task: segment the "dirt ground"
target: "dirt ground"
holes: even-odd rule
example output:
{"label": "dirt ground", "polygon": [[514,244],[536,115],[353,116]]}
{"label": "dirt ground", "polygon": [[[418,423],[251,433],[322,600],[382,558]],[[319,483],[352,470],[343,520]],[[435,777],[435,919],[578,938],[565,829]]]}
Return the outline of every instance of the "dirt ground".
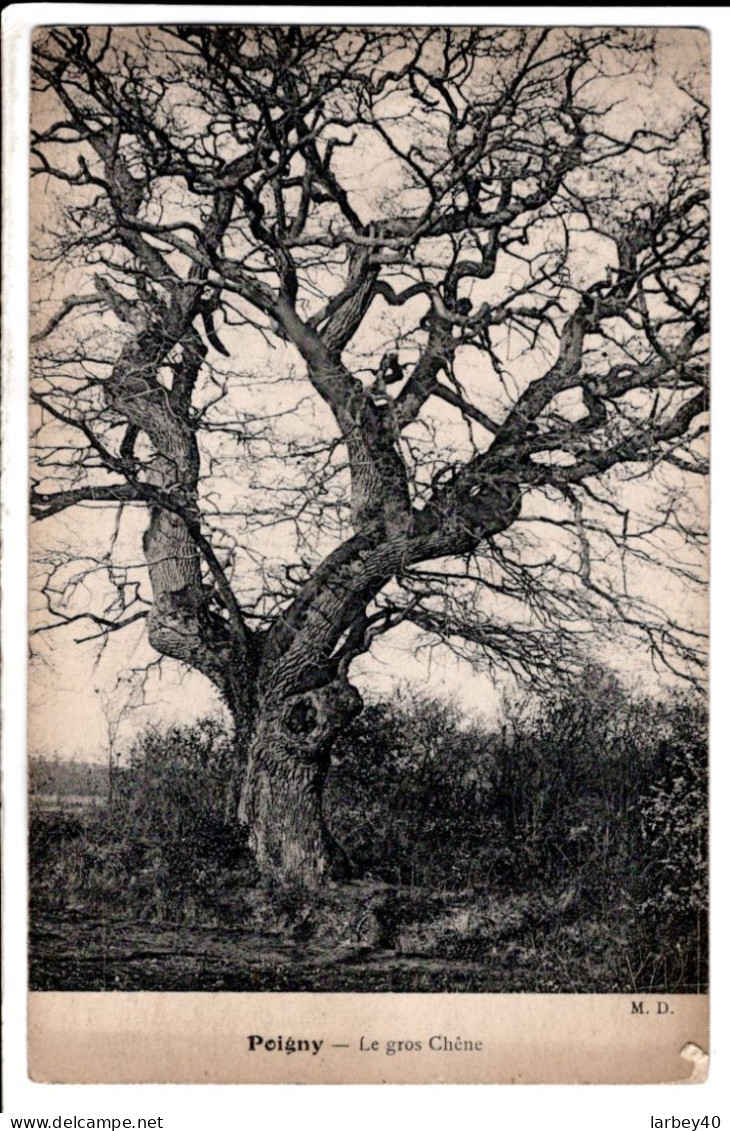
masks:
{"label": "dirt ground", "polygon": [[86,919],[51,914],[35,916],[30,938],[30,987],[35,990],[122,991],[144,990],[169,991],[441,992],[626,992],[636,989],[636,976],[627,964],[621,973],[620,955],[595,944],[589,951],[590,926],[568,928],[563,938],[553,930],[548,934],[521,926],[509,937],[464,931],[458,923],[452,933],[441,932],[438,942],[425,943],[416,937],[372,942],[340,941],[318,934],[307,939],[295,930],[174,925]]}

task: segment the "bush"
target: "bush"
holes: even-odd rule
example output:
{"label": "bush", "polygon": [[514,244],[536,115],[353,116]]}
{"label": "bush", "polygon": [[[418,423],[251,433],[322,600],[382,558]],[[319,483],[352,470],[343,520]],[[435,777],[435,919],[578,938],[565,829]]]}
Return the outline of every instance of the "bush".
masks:
{"label": "bush", "polygon": [[632,698],[612,676],[592,668],[575,685],[552,696],[507,707],[505,726],[493,732],[463,718],[455,708],[409,696],[370,706],[338,741],[327,796],[331,826],[361,871],[391,883],[445,891],[476,889],[506,899],[528,894],[536,913],[534,933],[576,921],[602,923],[603,936],[587,932],[596,955],[609,943],[623,984],[680,988],[706,985],[706,748],[704,707],[688,697],[671,704]]}
{"label": "bush", "polygon": [[225,866],[238,860],[241,849],[241,831],[235,817],[235,802],[239,777],[229,736],[219,721],[209,718],[189,727],[174,727],[164,731],[148,727],[131,751],[129,769],[119,774],[113,797],[113,810],[124,823],[129,837],[137,845],[158,850],[185,870],[203,859]]}
{"label": "bush", "polygon": [[452,706],[406,697],[368,707],[338,742],[327,797],[334,830],[361,867],[395,883],[452,887],[532,884],[537,871],[546,882],[565,882],[590,861],[602,886],[607,868],[632,856],[635,834],[628,814],[648,781],[656,750],[648,740],[650,705],[632,703],[616,680],[596,670],[572,689],[544,701],[527,701],[507,709],[507,720],[501,730],[490,732],[483,724],[468,721]]}
{"label": "bush", "polygon": [[222,873],[241,867],[250,869],[245,832],[235,818],[235,800],[239,776],[229,735],[220,722],[211,718],[187,727],[176,727],[163,731],[149,727],[132,749],[129,769],[122,774],[110,809],[114,820],[121,822],[123,841],[133,869],[132,896],[141,909],[151,909],[155,918],[199,918],[207,913],[215,916],[215,894]]}
{"label": "bush", "polygon": [[483,882],[480,857],[487,833],[492,738],[481,724],[467,722],[455,707],[438,702],[401,695],[388,702],[370,704],[340,737],[335,747],[325,800],[328,819],[334,833],[353,860],[358,871],[400,885],[458,889]]}
{"label": "bush", "polygon": [[188,727],[174,727],[165,731],[150,727],[141,735],[131,752],[129,768],[116,771],[110,803],[103,811],[78,817],[70,828],[66,817],[34,821],[31,830],[31,847],[36,894],[54,909],[83,907],[89,912],[130,914],[152,920],[199,920],[209,914],[214,918],[218,885],[227,872],[241,871],[250,881],[252,869],[244,831],[237,821],[232,803],[237,780],[232,744],[220,721],[209,719]]}
{"label": "bush", "polygon": [[635,863],[638,831],[633,813],[651,778],[659,754],[654,735],[661,708],[657,703],[632,700],[614,677],[593,667],[575,685],[547,699],[508,710],[508,722],[495,749],[494,804],[497,831],[513,882],[527,882],[536,871],[548,882],[581,885],[584,896],[600,899],[610,878],[620,878],[625,884]]}
{"label": "bush", "polygon": [[648,955],[647,965],[661,984],[671,983],[678,992],[693,992],[707,983],[708,857],[708,810],[707,718],[704,707],[686,698],[676,705],[666,719],[666,734],[660,741],[661,757],[656,776],[647,789],[639,807],[640,848],[644,866],[639,904],[639,930]]}

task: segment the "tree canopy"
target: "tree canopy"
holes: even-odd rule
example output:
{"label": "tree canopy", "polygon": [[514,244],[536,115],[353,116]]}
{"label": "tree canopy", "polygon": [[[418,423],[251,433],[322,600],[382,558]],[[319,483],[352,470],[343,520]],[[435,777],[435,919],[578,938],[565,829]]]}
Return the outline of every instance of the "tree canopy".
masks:
{"label": "tree canopy", "polygon": [[[37,450],[31,512],[60,531],[41,580],[51,614],[40,627],[81,619],[103,636],[143,619],[153,648],[208,675],[238,720],[258,718],[262,702],[276,702],[292,734],[318,733],[318,718],[358,709],[347,670],[378,636],[402,624],[520,676],[552,680],[596,630],[638,632],[658,664],[699,679],[705,630],[691,597],[703,580],[707,409],[708,115],[702,32],[577,28],[163,27],[43,28],[34,41],[33,222],[36,267],[33,378]],[[64,531],[71,508],[112,509],[109,550],[95,558]],[[660,564],[674,605],[663,604],[653,569]],[[680,616],[675,596],[690,595]]]}

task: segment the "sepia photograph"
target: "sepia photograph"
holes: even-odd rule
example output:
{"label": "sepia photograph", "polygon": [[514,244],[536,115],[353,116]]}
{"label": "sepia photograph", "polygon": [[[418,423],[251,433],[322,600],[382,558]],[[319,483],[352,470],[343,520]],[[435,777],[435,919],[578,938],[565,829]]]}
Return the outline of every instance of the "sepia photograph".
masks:
{"label": "sepia photograph", "polygon": [[[675,27],[158,25],[37,26],[32,33],[30,132],[30,530],[28,724],[29,976],[33,1044],[75,1011],[148,995],[138,1009],[225,1010],[228,995],[284,1003],[296,1020],[320,994],[359,1017],[357,1032],[243,1025],[238,1051],[259,1079],[341,1048],[402,1058],[482,1053],[481,1034],[439,1026],[437,1008],[492,1008],[589,1009],[600,994],[636,1026],[679,1023],[672,996],[694,1008],[705,1047],[708,976],[707,666],[709,319],[709,34]],[[424,1028],[368,1035],[352,995],[376,995],[393,1017],[411,1000]],[[481,1080],[483,1069],[468,1067],[453,1078]]]}

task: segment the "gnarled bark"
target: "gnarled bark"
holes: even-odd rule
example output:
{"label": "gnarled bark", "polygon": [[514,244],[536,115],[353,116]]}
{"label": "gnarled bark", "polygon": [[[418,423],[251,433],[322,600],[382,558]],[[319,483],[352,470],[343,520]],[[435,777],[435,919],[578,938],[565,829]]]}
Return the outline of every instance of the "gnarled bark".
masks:
{"label": "gnarled bark", "polygon": [[337,845],[325,825],[322,810],[322,794],[329,765],[331,744],[339,729],[362,709],[362,701],[357,690],[345,682],[335,681],[326,687],[288,696],[270,694],[259,715],[247,753],[247,768],[239,809],[239,818],[249,829],[250,841],[262,878],[280,885],[316,886],[326,881],[346,878],[350,872],[349,862],[341,847]]}

